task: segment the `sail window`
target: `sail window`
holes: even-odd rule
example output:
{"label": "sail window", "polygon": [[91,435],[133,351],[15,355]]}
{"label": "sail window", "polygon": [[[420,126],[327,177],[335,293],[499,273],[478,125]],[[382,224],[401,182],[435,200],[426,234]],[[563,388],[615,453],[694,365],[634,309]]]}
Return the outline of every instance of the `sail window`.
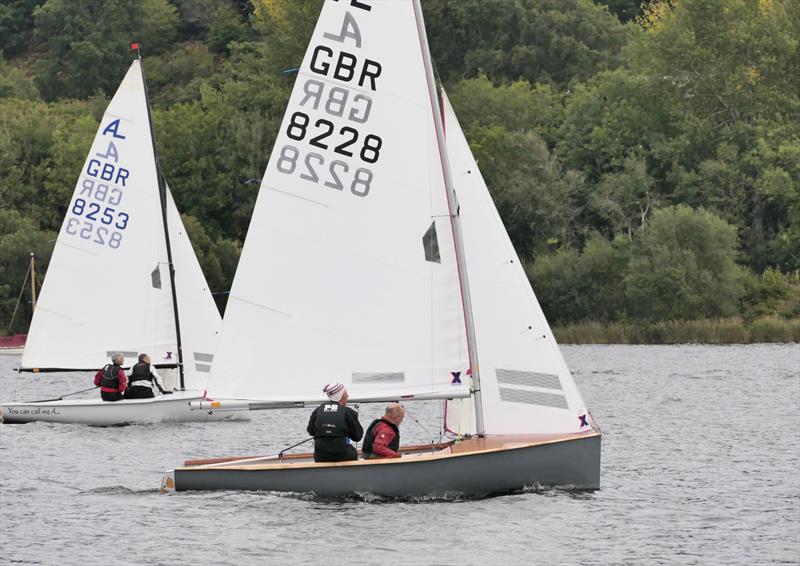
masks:
{"label": "sail window", "polygon": [[153,288],[158,289],[162,289],[161,283],[161,279],[159,265],[156,265],[155,269],[152,271],[151,276],[152,284]]}
{"label": "sail window", "polygon": [[195,362],[195,369],[200,372],[209,373],[211,368],[211,363],[213,360],[214,355],[206,353],[194,352],[193,355]]}
{"label": "sail window", "polygon": [[430,262],[441,263],[440,253],[439,248],[436,227],[434,220],[424,235],[422,240],[425,253],[425,259]]}
{"label": "sail window", "polygon": [[404,382],[404,372],[367,372],[363,373],[359,372],[352,374],[352,383],[400,383]]}
{"label": "sail window", "polygon": [[558,375],[546,373],[542,373],[526,371],[502,369],[497,368],[496,373],[498,383],[521,386],[536,387],[558,390],[562,389]]}
{"label": "sail window", "polygon": [[113,355],[119,353],[125,358],[133,359],[138,358],[138,352],[134,351],[114,350],[110,350],[106,352],[106,355],[109,359]]}
{"label": "sail window", "polygon": [[532,391],[522,390],[500,387],[500,397],[502,401],[544,406],[561,409],[568,409],[568,407],[565,396],[561,394],[548,393],[537,391]]}

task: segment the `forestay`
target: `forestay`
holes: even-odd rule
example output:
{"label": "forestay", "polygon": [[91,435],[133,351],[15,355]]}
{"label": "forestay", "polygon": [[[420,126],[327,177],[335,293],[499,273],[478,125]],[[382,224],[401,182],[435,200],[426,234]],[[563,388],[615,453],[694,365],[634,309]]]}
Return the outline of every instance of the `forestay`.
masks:
{"label": "forestay", "polygon": [[468,358],[451,227],[419,39],[411,2],[348,2],[326,1],[299,72],[260,190],[227,307],[219,351],[212,369],[209,394],[217,397],[281,401],[318,399],[326,382],[345,382],[353,398],[370,399],[427,394],[466,394]]}
{"label": "forestay", "polygon": [[[447,97],[443,100],[447,149],[455,188],[460,206],[461,222],[480,362],[485,428],[489,434],[569,433],[589,430],[587,413],[582,400],[503,224]],[[474,432],[474,412],[469,401],[448,403],[448,424],[458,432]]]}
{"label": "forestay", "polygon": [[[135,59],[106,110],[79,178],[58,236],[31,326],[21,365],[27,369],[94,369],[102,366],[113,351],[123,352],[129,364],[138,352],[148,352],[155,364],[177,364],[177,344],[164,231],[156,168],[140,61]],[[179,306],[185,321],[184,348],[188,367],[195,351],[211,355],[220,325],[220,319],[172,198],[168,193],[170,234],[175,250],[176,282],[181,299]]]}

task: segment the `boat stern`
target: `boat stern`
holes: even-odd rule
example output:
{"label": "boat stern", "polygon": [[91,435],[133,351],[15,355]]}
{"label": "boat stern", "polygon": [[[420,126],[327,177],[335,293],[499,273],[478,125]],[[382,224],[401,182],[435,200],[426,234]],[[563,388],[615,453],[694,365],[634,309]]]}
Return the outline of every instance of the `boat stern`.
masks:
{"label": "boat stern", "polygon": [[160,489],[159,488],[160,493],[170,493],[175,491],[175,478],[174,470],[168,470],[162,478]]}

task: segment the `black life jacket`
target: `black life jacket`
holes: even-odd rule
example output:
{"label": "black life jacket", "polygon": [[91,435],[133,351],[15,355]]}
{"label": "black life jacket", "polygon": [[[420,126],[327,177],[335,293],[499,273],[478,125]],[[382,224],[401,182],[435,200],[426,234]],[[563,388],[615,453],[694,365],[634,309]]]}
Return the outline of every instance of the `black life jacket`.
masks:
{"label": "black life jacket", "polygon": [[394,439],[389,443],[388,447],[395,452],[399,451],[400,438],[399,429],[396,425],[383,418],[372,421],[365,434],[362,446],[362,452],[366,455],[371,454],[375,437],[375,429],[379,423],[384,423],[391,427],[395,433]]}
{"label": "black life jacket", "polygon": [[105,366],[103,375],[100,381],[100,386],[111,389],[119,389],[119,374],[120,366],[113,364],[109,364]]}
{"label": "black life jacket", "polygon": [[346,407],[336,402],[322,403],[318,408],[315,423],[313,434],[314,438],[333,438],[346,436],[345,429],[346,421],[345,419]]}
{"label": "black life jacket", "polygon": [[152,376],[150,370],[150,364],[143,362],[139,362],[131,368],[131,372],[129,376],[129,380],[132,384],[136,381],[148,381],[152,383]]}

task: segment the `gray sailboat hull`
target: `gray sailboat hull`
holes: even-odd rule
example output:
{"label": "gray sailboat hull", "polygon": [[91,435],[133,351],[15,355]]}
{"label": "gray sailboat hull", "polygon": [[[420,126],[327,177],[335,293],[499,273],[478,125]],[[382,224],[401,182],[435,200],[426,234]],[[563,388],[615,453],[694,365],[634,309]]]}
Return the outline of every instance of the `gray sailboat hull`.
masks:
{"label": "gray sailboat hull", "polygon": [[174,487],[177,491],[194,490],[260,490],[284,492],[312,492],[319,496],[338,496],[367,493],[389,497],[410,497],[421,496],[444,497],[462,495],[474,496],[506,493],[534,486],[549,486],[591,490],[599,488],[601,440],[599,433],[547,441],[506,443],[500,448],[493,448],[487,443],[484,448],[454,445],[455,451],[404,456],[400,459],[374,460],[329,464],[289,463],[211,467],[198,466],[174,469]]}

